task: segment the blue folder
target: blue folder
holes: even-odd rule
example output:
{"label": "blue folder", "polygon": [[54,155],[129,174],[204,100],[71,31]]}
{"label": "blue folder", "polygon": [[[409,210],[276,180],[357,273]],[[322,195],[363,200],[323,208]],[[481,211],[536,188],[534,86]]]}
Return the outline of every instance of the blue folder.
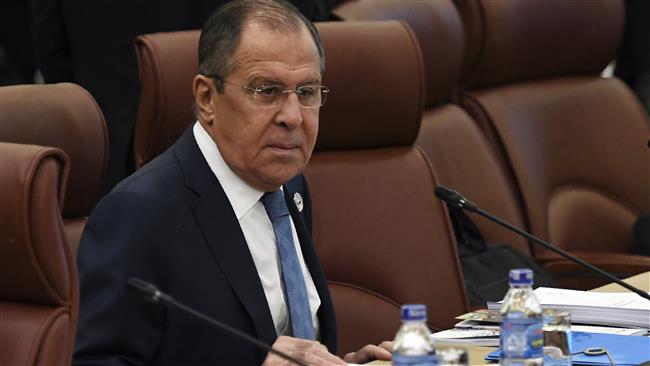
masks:
{"label": "blue folder", "polygon": [[[650,337],[644,336],[629,336],[597,333],[575,332],[571,332],[572,348],[573,353],[579,352],[589,348],[604,348],[608,350],[614,361],[617,366],[634,365],[638,365],[650,361]],[[577,365],[611,365],[607,355],[589,356],[582,353],[572,355],[572,364]],[[491,361],[499,361],[500,348],[486,356],[486,360]]]}

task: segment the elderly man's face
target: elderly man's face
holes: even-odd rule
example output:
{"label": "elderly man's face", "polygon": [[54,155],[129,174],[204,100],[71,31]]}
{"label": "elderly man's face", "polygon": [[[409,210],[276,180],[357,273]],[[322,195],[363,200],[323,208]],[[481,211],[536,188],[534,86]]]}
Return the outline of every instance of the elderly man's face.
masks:
{"label": "elderly man's face", "polygon": [[212,115],[200,112],[203,125],[216,143],[225,161],[234,172],[253,187],[266,191],[273,191],[300,173],[308,162],[314,147],[318,129],[318,108],[302,108],[295,93],[289,93],[279,106],[258,106],[251,100],[251,92],[234,84],[255,88],[264,85],[281,85],[290,89],[309,84],[321,84],[319,54],[307,30],[299,33],[274,30],[254,22],[245,25],[239,46],[233,57],[235,64],[233,71],[224,78],[230,83],[224,83],[224,92],[216,93],[212,84],[211,102]]}

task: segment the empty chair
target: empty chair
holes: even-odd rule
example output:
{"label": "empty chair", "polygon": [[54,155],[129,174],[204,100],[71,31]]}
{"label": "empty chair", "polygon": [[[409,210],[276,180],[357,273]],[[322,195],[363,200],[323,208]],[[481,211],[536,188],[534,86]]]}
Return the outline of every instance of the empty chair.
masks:
{"label": "empty chair", "polygon": [[[464,34],[460,16],[452,1],[393,1],[358,0],[345,3],[333,11],[342,20],[378,19],[398,19],[407,22],[414,31],[422,49],[426,86],[426,94],[421,127],[416,142],[424,151],[431,163],[440,183],[463,193],[483,208],[521,227],[525,224],[519,198],[510,175],[496,152],[468,114],[458,106],[451,103],[462,64]],[[508,268],[499,263],[493,263],[482,283],[467,283],[470,301],[474,305],[484,305],[486,294],[490,294],[492,300],[504,295],[507,284]],[[529,245],[525,239],[477,215],[469,215],[479,228],[486,242],[490,244],[505,244],[527,256],[531,256]],[[466,244],[464,250],[470,252],[470,245]],[[469,265],[465,271],[475,271]]]}
{"label": "empty chair", "polygon": [[73,254],[66,241],[62,226],[61,215],[69,166],[67,157],[61,150],[53,148],[0,142],[0,271],[0,357],[0,365],[70,365],[78,312],[78,286]]}
{"label": "empty chair", "polygon": [[200,31],[196,30],[150,34],[138,36],[135,43],[138,59],[140,80],[142,87],[136,125],[134,133],[134,144],[135,166],[139,168],[167,149],[182,133],[188,126],[196,120],[193,114],[192,107],[194,99],[192,89],[192,79],[198,72],[198,44]]}
{"label": "empty chair", "polygon": [[[482,1],[457,1],[466,31],[465,62],[461,76],[463,92],[458,99],[489,138],[495,150],[500,151],[517,184],[530,230],[536,235],[620,276],[627,276],[650,269],[650,258],[632,254],[634,220],[642,213],[650,211],[650,156],[646,145],[650,132],[647,115],[628,88],[618,78],[600,78],[599,73],[615,55],[623,31],[623,1],[576,2],[559,0],[537,1]],[[588,288],[605,281],[545,250],[534,248],[535,256],[560,278],[565,286]]]}
{"label": "empty chair", "polygon": [[424,97],[424,79],[419,47],[409,27],[404,22],[388,21],[384,22],[346,22],[318,24],[327,57],[326,71],[323,83],[332,89],[327,103],[321,110],[319,133],[315,151],[305,172],[311,191],[314,217],[313,230],[314,242],[328,280],[337,315],[340,354],[355,350],[364,344],[393,338],[399,325],[399,305],[406,303],[424,303],[428,306],[429,323],[435,330],[453,326],[453,317],[467,310],[466,299],[451,227],[445,207],[432,195],[437,181],[423,152],[414,145],[419,129]]}
{"label": "empty chair", "polygon": [[87,218],[98,197],[101,179],[108,159],[106,126],[102,113],[90,94],[82,88],[74,84],[65,83],[50,85],[24,85],[5,87],[0,87],[0,141],[27,144],[58,147],[70,157],[70,171],[62,214],[67,241],[75,254]]}

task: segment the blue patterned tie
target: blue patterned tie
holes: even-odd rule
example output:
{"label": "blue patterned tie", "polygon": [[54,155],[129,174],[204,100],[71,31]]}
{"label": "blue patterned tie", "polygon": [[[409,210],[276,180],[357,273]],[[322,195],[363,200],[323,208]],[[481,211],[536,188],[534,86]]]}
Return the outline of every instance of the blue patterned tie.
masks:
{"label": "blue patterned tie", "polygon": [[315,337],[308,297],[305,283],[293,239],[289,213],[282,190],[264,194],[261,200],[273,225],[281,266],[286,298],[288,302],[292,332],[294,337],[313,340]]}

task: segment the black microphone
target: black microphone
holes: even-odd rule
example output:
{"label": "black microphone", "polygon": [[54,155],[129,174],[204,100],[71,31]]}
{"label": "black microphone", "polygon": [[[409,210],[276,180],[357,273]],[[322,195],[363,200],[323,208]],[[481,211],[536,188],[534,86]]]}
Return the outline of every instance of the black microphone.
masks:
{"label": "black microphone", "polygon": [[438,186],[435,190],[435,195],[441,200],[451,207],[464,209],[470,212],[474,212],[500,225],[505,227],[514,232],[554,252],[599,274],[631,291],[636,293],[642,297],[650,300],[650,295],[639,289],[624,282],[612,274],[597,267],[561,249],[560,248],[516,227],[509,223],[481,209],[458,192],[443,186]]}
{"label": "black microphone", "polygon": [[443,186],[438,186],[435,190],[435,195],[441,200],[445,202],[448,206],[456,208],[464,209],[470,212],[477,212],[478,208],[475,204],[468,200],[464,197],[458,192],[454,190],[449,189]]}
{"label": "black microphone", "polygon": [[208,316],[185,305],[177,301],[169,295],[162,292],[152,284],[135,277],[132,277],[127,280],[128,284],[146,294],[148,299],[164,305],[179,309],[236,337],[259,348],[279,356],[284,359],[294,364],[301,366],[308,366],[306,363],[302,362],[287,354],[274,348],[267,344],[243,332]]}

